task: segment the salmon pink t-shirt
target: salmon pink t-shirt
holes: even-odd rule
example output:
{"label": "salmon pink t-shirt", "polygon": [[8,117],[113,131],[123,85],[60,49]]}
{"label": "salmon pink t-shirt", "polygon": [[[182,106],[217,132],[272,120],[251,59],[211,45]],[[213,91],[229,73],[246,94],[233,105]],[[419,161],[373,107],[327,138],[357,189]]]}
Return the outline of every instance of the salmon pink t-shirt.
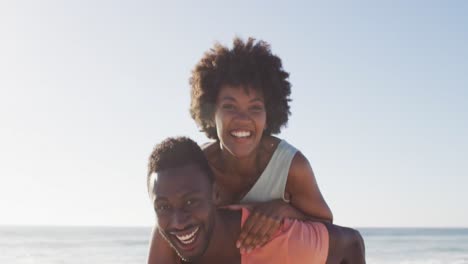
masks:
{"label": "salmon pink t-shirt", "polygon": [[[317,222],[302,221],[286,219],[278,230],[267,244],[260,248],[255,249],[249,253],[245,253],[241,255],[241,264],[303,264],[322,264],[326,263],[329,247],[329,236],[327,228],[323,223]],[[242,208],[242,213],[241,228],[250,213],[247,208]]]}

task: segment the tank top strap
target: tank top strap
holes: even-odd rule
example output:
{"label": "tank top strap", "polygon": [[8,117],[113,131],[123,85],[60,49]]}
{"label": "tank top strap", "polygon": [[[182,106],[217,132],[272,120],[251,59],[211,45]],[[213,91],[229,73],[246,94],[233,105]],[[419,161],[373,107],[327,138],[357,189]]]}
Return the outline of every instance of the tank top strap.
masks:
{"label": "tank top strap", "polygon": [[281,140],[267,165],[267,166],[255,184],[251,189],[244,197],[241,201],[242,203],[263,202],[278,199],[282,199],[288,202],[284,196],[288,175],[292,160],[297,152],[297,149],[284,140]]}

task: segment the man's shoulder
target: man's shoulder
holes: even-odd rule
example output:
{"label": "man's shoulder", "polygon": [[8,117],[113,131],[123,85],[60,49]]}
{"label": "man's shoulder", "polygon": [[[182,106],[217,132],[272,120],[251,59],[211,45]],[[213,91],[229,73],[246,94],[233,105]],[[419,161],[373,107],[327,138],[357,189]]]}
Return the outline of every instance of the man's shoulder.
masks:
{"label": "man's shoulder", "polygon": [[224,217],[229,217],[229,218],[241,216],[246,212],[247,212],[248,214],[249,210],[246,206],[242,205],[229,205],[225,206],[219,207],[217,209],[220,214]]}

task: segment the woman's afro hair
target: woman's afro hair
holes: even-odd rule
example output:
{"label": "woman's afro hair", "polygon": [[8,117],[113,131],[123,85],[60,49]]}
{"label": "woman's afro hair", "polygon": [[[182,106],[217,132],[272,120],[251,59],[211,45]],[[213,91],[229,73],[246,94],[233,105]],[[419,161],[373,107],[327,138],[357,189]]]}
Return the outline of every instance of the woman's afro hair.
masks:
{"label": "woman's afro hair", "polygon": [[193,70],[190,78],[191,94],[190,114],[200,128],[209,138],[218,139],[214,122],[214,114],[218,93],[223,85],[237,86],[257,90],[264,96],[267,120],[264,134],[270,135],[279,133],[282,127],[286,125],[290,114],[290,101],[291,86],[288,80],[289,74],[283,70],[281,59],[277,56],[272,54],[268,43],[250,38],[245,42],[238,38],[234,38],[232,50],[218,43],[204,54]]}

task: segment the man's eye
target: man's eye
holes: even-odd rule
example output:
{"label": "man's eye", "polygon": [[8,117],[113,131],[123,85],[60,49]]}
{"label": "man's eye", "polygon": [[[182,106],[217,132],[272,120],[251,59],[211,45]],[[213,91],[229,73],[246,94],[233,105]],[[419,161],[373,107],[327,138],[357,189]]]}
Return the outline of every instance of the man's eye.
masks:
{"label": "man's eye", "polygon": [[156,207],[156,211],[161,212],[163,212],[171,208],[170,207],[169,205],[159,205]]}
{"label": "man's eye", "polygon": [[198,200],[194,199],[190,199],[186,201],[186,206],[196,206],[198,204]]}

